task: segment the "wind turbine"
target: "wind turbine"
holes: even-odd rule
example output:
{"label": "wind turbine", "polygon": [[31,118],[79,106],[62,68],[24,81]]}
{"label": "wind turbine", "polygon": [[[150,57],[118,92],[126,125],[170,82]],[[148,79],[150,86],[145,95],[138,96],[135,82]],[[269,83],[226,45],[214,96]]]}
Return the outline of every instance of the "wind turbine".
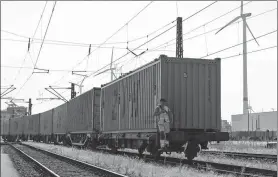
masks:
{"label": "wind turbine", "polygon": [[241,18],[242,18],[243,26],[243,114],[248,114],[248,95],[247,78],[247,52],[246,35],[246,28],[247,28],[258,45],[259,47],[259,44],[252,32],[246,21],[246,18],[251,16],[251,13],[243,13],[243,1],[241,1],[241,9],[240,16],[239,16],[235,18],[223,27],[218,31],[217,30],[216,34],[218,33],[225,28],[235,22]]}

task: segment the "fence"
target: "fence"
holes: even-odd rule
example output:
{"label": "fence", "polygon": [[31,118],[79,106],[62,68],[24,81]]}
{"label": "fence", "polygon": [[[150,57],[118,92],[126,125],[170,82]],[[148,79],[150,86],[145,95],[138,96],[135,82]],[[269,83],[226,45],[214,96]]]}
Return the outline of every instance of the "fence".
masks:
{"label": "fence", "polygon": [[230,132],[230,139],[233,140],[249,140],[266,141],[271,141],[276,139],[277,137],[276,131],[248,131],[233,131],[235,132]]}

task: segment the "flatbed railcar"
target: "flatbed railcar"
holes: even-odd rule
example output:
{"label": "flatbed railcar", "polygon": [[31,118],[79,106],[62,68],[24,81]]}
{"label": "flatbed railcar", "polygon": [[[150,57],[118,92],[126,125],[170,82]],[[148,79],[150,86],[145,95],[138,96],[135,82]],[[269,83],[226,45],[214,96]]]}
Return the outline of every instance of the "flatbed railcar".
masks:
{"label": "flatbed railcar", "polygon": [[167,99],[169,108],[173,111],[173,123],[171,124],[169,136],[169,148],[165,150],[168,152],[180,152],[184,150],[184,145],[187,146],[185,153],[188,159],[193,159],[197,154],[200,145],[205,148],[208,141],[224,141],[229,139],[229,134],[226,132],[220,132],[221,126],[221,80],[220,59],[209,60],[182,58],[171,58],[161,54],[160,58],[153,61],[101,87],[101,134],[99,139],[102,143],[107,145],[116,150],[119,148],[137,148],[141,154],[145,149],[156,156],[161,154],[157,151],[160,147],[159,143],[159,138],[153,113],[161,98]]}

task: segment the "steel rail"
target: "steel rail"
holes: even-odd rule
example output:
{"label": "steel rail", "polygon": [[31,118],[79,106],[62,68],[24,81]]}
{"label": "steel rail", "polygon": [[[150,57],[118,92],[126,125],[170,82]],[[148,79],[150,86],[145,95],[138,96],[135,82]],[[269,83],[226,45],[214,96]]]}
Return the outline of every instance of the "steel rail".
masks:
{"label": "steel rail", "polygon": [[10,143],[6,143],[14,149],[21,155],[24,157],[22,158],[25,158],[36,164],[38,166],[45,172],[46,172],[47,176],[50,175],[48,176],[55,177],[61,177],[55,173],[51,170],[36,160],[27,154],[25,153],[21,150],[17,148]]}
{"label": "steel rail", "polygon": [[27,144],[22,143],[20,144],[30,148],[41,152],[46,154],[50,156],[52,156],[61,160],[69,162],[73,164],[75,164],[79,166],[83,166],[85,168],[91,170],[95,172],[98,172],[102,174],[105,174],[106,177],[110,176],[113,177],[127,177],[126,175],[120,174],[103,168],[90,164],[89,163],[78,160],[68,157],[60,155],[57,154],[37,147],[32,146]]}
{"label": "steel rail", "polygon": [[277,162],[277,155],[267,154],[263,154],[247,153],[232,152],[220,151],[203,151],[200,153],[205,154],[210,154],[223,155],[233,157],[247,158],[251,159],[249,158],[260,159],[271,160]]}
{"label": "steel rail", "polygon": [[[257,168],[242,166],[227,164],[218,163],[205,161],[193,160],[191,164],[187,159],[181,159],[170,157],[165,157],[163,156],[159,157],[157,161],[155,161],[151,155],[148,155],[144,154],[143,159],[147,162],[153,162],[157,163],[158,162],[160,163],[178,166],[181,164],[185,164],[189,165],[194,168],[206,170],[212,170],[218,173],[225,174],[233,174],[239,176],[256,177],[269,176],[273,177],[277,177],[277,171],[265,169]],[[118,151],[117,154],[122,155],[126,155],[134,157],[139,156],[137,155],[139,154],[130,152]],[[99,149],[103,152],[106,152],[110,154],[114,154],[109,150],[105,149]]]}

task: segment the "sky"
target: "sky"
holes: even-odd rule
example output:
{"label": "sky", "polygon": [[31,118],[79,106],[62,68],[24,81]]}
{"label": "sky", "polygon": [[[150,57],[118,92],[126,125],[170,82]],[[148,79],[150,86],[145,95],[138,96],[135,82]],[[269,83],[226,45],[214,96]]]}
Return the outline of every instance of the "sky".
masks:
{"label": "sky", "polygon": [[[110,73],[108,72],[95,76],[94,72],[110,63],[113,46],[113,59],[115,60],[127,53],[126,47],[134,49],[155,37],[175,24],[171,23],[179,16],[185,19],[214,1],[153,1],[116,1],[112,2],[104,1],[58,1],[51,17],[54,2],[34,1],[1,1],[1,87],[12,85],[17,89],[5,96],[27,101],[31,97],[33,105],[32,112],[34,114],[46,111],[64,103],[60,100],[35,100],[39,98],[51,98],[55,97],[44,89],[49,86],[64,87],[70,87],[70,82],[81,83],[83,76],[73,75],[71,71],[88,71],[84,74],[92,75],[84,80],[82,92],[92,89],[110,81]],[[200,58],[207,55],[206,59],[223,58],[221,64],[221,111],[222,119],[230,121],[231,115],[243,113],[243,64],[242,55],[226,58],[242,53],[242,45],[214,54],[213,53],[237,44],[242,43],[242,22],[239,20],[216,35],[216,31],[208,32],[223,26],[241,13],[239,8],[207,24],[212,20],[240,6],[240,1],[219,1],[203,11],[183,22],[183,45],[185,58]],[[251,17],[247,18],[247,22],[255,37],[271,33],[258,39],[259,47],[253,40],[247,43],[247,51],[252,53],[248,54],[248,93],[250,104],[255,112],[277,110],[277,47],[264,50],[261,49],[277,46],[277,1],[244,1],[244,13],[252,13]],[[147,63],[164,54],[170,57],[175,56],[175,43],[176,29],[175,27],[134,51],[138,54],[148,49],[144,55],[136,58],[131,53],[116,61],[112,66],[118,68],[115,72],[117,76],[122,72],[127,72]],[[36,68],[49,69],[49,73],[32,73],[35,61],[37,60]],[[58,90],[66,99],[70,100],[70,90]],[[145,10],[128,23],[128,21],[146,6]],[[6,109],[6,100],[1,100],[1,109]],[[116,32],[118,31],[106,44],[99,46]],[[247,41],[253,38],[247,30]],[[32,42],[28,53],[28,43],[29,37]],[[18,105],[28,106],[27,104],[17,101]],[[45,35],[45,40],[40,51],[42,39]],[[92,53],[88,56],[90,43]],[[252,51],[262,50],[257,52]]]}

